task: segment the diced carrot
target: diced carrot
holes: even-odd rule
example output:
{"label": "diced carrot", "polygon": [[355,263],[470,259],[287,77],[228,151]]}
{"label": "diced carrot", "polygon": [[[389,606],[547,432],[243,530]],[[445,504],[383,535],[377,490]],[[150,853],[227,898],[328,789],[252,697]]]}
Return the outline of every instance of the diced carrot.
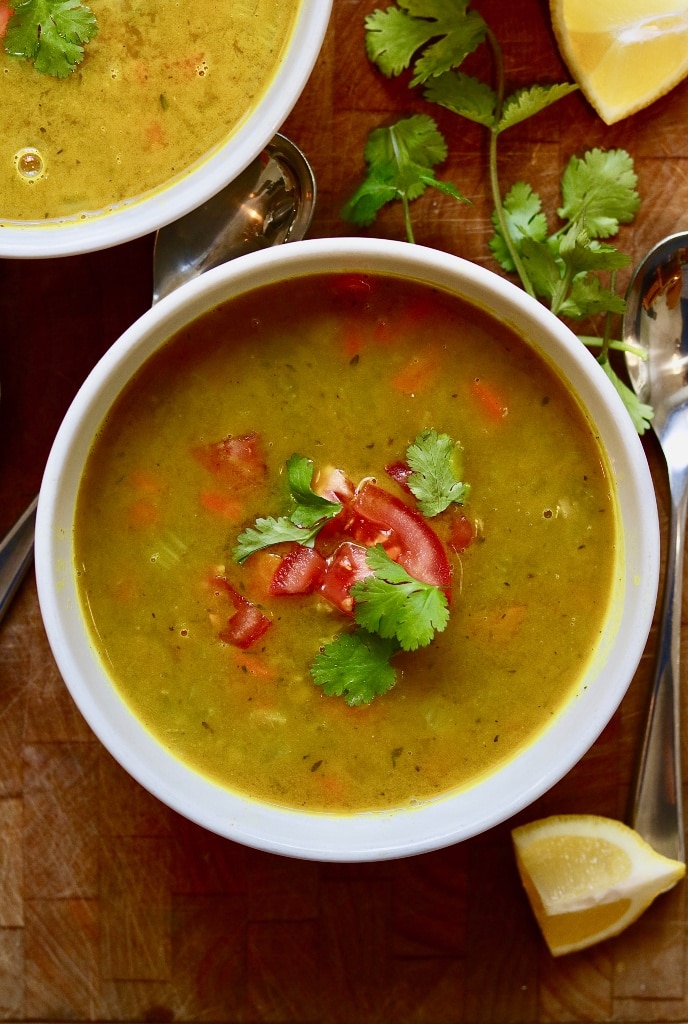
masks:
{"label": "diced carrot", "polygon": [[243,504],[236,499],[226,494],[214,491],[202,491],[199,495],[199,500],[202,507],[209,512],[235,522],[241,518],[243,511]]}
{"label": "diced carrot", "polygon": [[0,0],[0,38],[3,38],[6,32],[7,25],[12,13],[9,7],[8,0]]}
{"label": "diced carrot", "polygon": [[151,527],[156,525],[160,522],[161,512],[159,505],[152,501],[145,499],[134,501],[129,507],[128,512],[128,517],[130,525],[137,529],[142,529]]}
{"label": "diced carrot", "polygon": [[258,653],[236,649],[234,652],[234,660],[238,669],[258,678],[272,679],[276,677],[276,673],[265,661]]}
{"label": "diced carrot", "polygon": [[489,609],[474,621],[473,634],[488,638],[491,642],[506,644],[514,640],[523,627],[526,615],[526,608],[522,605],[512,605],[501,608]]}
{"label": "diced carrot", "polygon": [[437,380],[440,372],[440,354],[434,347],[415,356],[392,377],[391,382],[394,389],[409,396],[425,392],[431,388]]}
{"label": "diced carrot", "polygon": [[496,422],[505,418],[508,413],[508,407],[502,398],[492,386],[485,383],[482,378],[475,378],[471,383],[471,392],[489,419]]}
{"label": "diced carrot", "polygon": [[247,586],[247,591],[257,600],[264,600],[270,596],[270,585],[277,569],[281,563],[283,557],[278,552],[265,550],[253,553],[246,561],[243,568]]}
{"label": "diced carrot", "polygon": [[146,148],[150,150],[162,149],[166,147],[168,143],[163,126],[159,121],[152,121],[145,126],[144,131],[144,143]]}
{"label": "diced carrot", "polygon": [[364,348],[367,340],[365,337],[363,326],[358,319],[346,319],[341,322],[340,329],[341,347],[344,355],[350,359],[360,354]]}
{"label": "diced carrot", "polygon": [[396,328],[387,320],[378,320],[374,329],[374,339],[376,344],[380,346],[392,346],[399,335],[398,328]]}
{"label": "diced carrot", "polygon": [[128,481],[136,491],[142,494],[153,495],[160,495],[165,492],[166,486],[162,478],[146,469],[140,468],[130,473],[128,477]]}

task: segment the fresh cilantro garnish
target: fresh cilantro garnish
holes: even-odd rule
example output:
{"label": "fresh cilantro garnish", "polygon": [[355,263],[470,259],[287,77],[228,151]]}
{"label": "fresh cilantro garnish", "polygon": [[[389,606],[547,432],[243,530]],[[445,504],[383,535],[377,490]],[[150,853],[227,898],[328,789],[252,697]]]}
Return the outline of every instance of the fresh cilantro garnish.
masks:
{"label": "fresh cilantro garnish", "polygon": [[315,684],[321,686],[326,696],[343,696],[347,704],[354,706],[370,703],[375,697],[389,691],[396,681],[396,673],[389,660],[400,648],[394,640],[383,638],[358,627],[352,633],[343,633],[322,648],[311,666],[311,673]]}
{"label": "fresh cilantro garnish", "polygon": [[407,480],[407,485],[418,501],[420,510],[426,517],[434,517],[454,503],[464,504],[470,492],[470,486],[460,481],[461,448],[448,434],[439,434],[435,429],[427,429],[416,437],[413,443],[407,450],[407,463],[412,471]]}
{"label": "fresh cilantro garnish", "polygon": [[[515,272],[527,294],[549,303],[553,312],[562,318],[603,317],[600,361],[623,400],[639,432],[646,430],[651,412],[609,368],[608,349],[624,347],[614,336],[611,317],[623,313],[626,304],[615,288],[615,272],[630,261],[622,253],[600,241],[616,234],[620,224],[631,222],[639,205],[632,159],[624,150],[594,150],[570,160],[562,179],[562,204],[557,213],[564,224],[551,236],[539,197],[526,183],[518,182],[504,195],[499,182],[498,142],[502,134],[579,89],[575,83],[533,84],[507,94],[502,53],[496,35],[478,12],[469,9],[469,0],[397,0],[383,11],[377,10],[365,19],[367,55],[388,78],[410,71],[409,87],[422,87],[424,99],[486,128],[489,133],[487,176],[493,202],[495,235],[490,244],[493,255],[507,273]],[[408,203],[425,191],[420,171],[412,187],[392,187],[389,154],[372,132],[365,153],[369,177],[343,209],[342,216],[364,227],[370,224],[385,203],[402,198],[407,239],[414,242]],[[434,121],[432,134],[424,137],[413,118],[383,129],[391,140],[399,130],[414,134],[413,166],[433,168],[443,150],[443,138]],[[468,75],[459,69],[466,58],[485,43],[491,52],[494,84]],[[442,190],[451,194],[452,186],[443,183]],[[605,285],[599,275],[610,276]]]}
{"label": "fresh cilantro garnish", "polygon": [[364,154],[368,169],[368,176],[344,207],[343,217],[363,226],[372,224],[380,208],[392,200],[402,200],[408,237],[413,241],[413,233],[409,212],[409,203],[423,194],[427,187],[432,187],[461,201],[468,202],[452,184],[440,181],[435,176],[433,168],[447,158],[447,146],[433,119],[426,115],[415,115],[390,127],[379,128],[370,134]]}
{"label": "fresh cilantro garnish", "polygon": [[10,5],[12,12],[4,39],[4,48],[11,57],[32,60],[37,71],[57,77],[66,78],[84,58],[84,47],[97,33],[96,19],[90,8],[78,0],[11,0]]}
{"label": "fresh cilantro garnish", "polygon": [[240,563],[254,553],[267,547],[284,542],[297,542],[308,547],[313,547],[316,536],[327,521],[337,515],[343,506],[319,495],[312,490],[313,461],[294,453],[287,462],[287,477],[290,493],[297,505],[289,516],[258,518],[253,527],[249,527],[239,535],[233,553],[234,559]]}
{"label": "fresh cilantro garnish", "polygon": [[436,631],[444,631],[449,617],[447,595],[438,587],[415,579],[398,563],[392,560],[380,544],[367,550],[366,561],[375,574],[355,584],[350,590],[354,600],[354,616],[357,623],[368,631],[387,639],[396,639],[403,650],[412,651],[431,642]]}

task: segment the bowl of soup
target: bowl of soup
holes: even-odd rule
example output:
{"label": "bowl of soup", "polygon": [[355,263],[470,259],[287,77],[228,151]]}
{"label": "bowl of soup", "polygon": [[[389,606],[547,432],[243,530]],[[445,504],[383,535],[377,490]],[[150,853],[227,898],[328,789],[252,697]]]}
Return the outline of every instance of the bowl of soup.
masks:
{"label": "bowl of soup", "polygon": [[41,612],[58,667],[82,714],[111,754],[150,792],[184,816],[229,839],[283,855],[324,860],[375,860],[420,853],[475,836],[525,807],[559,780],[589,749],[622,700],[642,654],[654,611],[658,573],[658,523],[652,483],[642,447],[620,400],[595,359],[556,317],[503,278],[453,255],[405,243],[372,239],[307,240],[239,259],[184,286],[150,310],[113,345],[85,382],[59,430],[47,464],[38,507],[36,563]]}
{"label": "bowl of soup", "polygon": [[[239,175],[278,131],[304,88],[320,51],[331,11],[331,0],[261,0],[248,4],[227,0],[203,0],[190,6],[147,0],[129,6],[113,0],[95,0],[87,6],[95,21],[95,35],[83,45],[83,60],[62,77],[45,71],[40,61],[10,57],[0,37],[0,68],[4,97],[0,112],[0,256],[17,258],[58,256],[102,249],[149,233],[195,209]],[[8,35],[18,11],[7,24]]]}

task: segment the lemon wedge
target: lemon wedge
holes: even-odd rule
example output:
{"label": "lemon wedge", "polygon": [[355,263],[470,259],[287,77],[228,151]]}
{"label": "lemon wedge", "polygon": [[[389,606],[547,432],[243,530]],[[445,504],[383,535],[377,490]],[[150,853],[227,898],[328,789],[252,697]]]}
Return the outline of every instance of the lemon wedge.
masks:
{"label": "lemon wedge", "polygon": [[618,934],[639,917],[659,894],[673,887],[685,874],[685,864],[660,855],[632,829],[618,821],[600,816],[580,814],[549,817],[515,828],[512,835],[519,873],[534,913],[551,953],[556,956],[579,950]]}
{"label": "lemon wedge", "polygon": [[647,106],[668,92],[688,74],[688,0],[550,0],[551,18],[556,39],[563,57],[585,96],[604,121],[610,125]]}

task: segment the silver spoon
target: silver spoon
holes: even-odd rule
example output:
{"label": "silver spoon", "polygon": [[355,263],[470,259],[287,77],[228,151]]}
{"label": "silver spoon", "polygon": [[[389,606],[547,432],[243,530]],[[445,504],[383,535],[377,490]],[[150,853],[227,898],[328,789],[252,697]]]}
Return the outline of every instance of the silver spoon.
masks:
{"label": "silver spoon", "polygon": [[316,184],[312,169],[302,152],[285,136],[277,134],[258,157],[228,186],[194,211],[158,231],[155,240],[153,304],[191,278],[240,255],[303,237],[310,226],[316,195]]}
{"label": "silver spoon", "polygon": [[[233,182],[196,210],[158,231],[155,239],[153,304],[187,281],[214,267],[246,253],[302,238],[310,227],[316,198],[316,185],[312,168],[299,148],[283,135],[277,134],[254,161]],[[35,499],[0,543],[0,622],[33,559],[33,542],[37,499]]]}
{"label": "silver spoon", "polygon": [[688,493],[688,232],[670,236],[656,245],[636,268],[629,287],[624,324],[624,342],[642,349],[647,359],[627,352],[626,361],[631,382],[640,399],[654,407],[653,428],[665,456],[670,489],[671,509],[667,559],[657,651],[649,713],[633,798],[631,824],[660,854],[685,862],[680,732],[680,632],[683,564]]}

